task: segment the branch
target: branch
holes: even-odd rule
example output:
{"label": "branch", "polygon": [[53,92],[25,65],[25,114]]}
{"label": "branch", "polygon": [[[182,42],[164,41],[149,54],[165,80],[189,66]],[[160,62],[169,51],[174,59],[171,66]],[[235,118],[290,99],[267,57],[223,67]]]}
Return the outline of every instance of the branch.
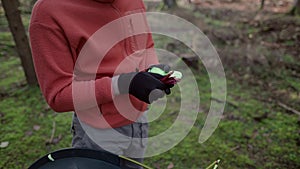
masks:
{"label": "branch", "polygon": [[284,104],[280,102],[276,103],[281,107],[288,111],[298,115],[300,116],[300,112]]}
{"label": "branch", "polygon": [[231,102],[227,100],[225,101],[221,100],[217,98],[211,97],[211,100],[213,100],[219,103],[226,103],[231,106],[235,108],[236,108],[240,107],[234,103]]}
{"label": "branch", "polygon": [[52,144],[53,142],[54,137],[56,129],[56,124],[55,120],[53,121],[52,130],[51,137],[50,138],[47,142],[48,144]]}

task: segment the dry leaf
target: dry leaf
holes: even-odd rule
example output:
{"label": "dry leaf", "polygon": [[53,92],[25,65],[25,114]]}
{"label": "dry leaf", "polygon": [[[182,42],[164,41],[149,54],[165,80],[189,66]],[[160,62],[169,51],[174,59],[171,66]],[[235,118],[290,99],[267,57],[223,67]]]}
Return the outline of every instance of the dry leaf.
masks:
{"label": "dry leaf", "polygon": [[53,139],[52,144],[58,144],[62,139],[62,135],[59,135],[59,136]]}
{"label": "dry leaf", "polygon": [[26,131],[25,134],[27,136],[31,136],[33,133],[33,131],[29,130],[30,131]]}
{"label": "dry leaf", "polygon": [[8,146],[9,144],[9,142],[7,141],[3,142],[1,142],[0,147],[0,148],[4,148]]}
{"label": "dry leaf", "polygon": [[39,125],[35,125],[34,124],[33,129],[36,131],[40,130],[40,126]]}
{"label": "dry leaf", "polygon": [[174,168],[174,164],[172,162],[168,165],[167,169],[171,169]]}
{"label": "dry leaf", "polygon": [[158,163],[154,163],[154,167],[157,169],[161,169],[160,164]]}

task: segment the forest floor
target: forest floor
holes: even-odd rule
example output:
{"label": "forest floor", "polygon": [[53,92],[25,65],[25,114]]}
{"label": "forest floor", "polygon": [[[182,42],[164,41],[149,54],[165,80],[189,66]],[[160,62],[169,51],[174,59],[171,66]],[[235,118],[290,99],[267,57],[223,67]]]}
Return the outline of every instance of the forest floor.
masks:
{"label": "forest floor", "polygon": [[[216,48],[224,65],[227,81],[227,98],[225,110],[220,124],[212,136],[203,145],[197,142],[209,108],[211,99],[209,78],[206,71],[199,62],[200,70],[193,70],[199,87],[202,111],[188,136],[179,144],[172,149],[160,155],[146,159],[145,163],[157,169],[188,168],[204,168],[217,159],[221,159],[220,168],[228,169],[255,168],[265,169],[270,168],[284,168],[295,169],[300,168],[300,118],[299,114],[300,108],[300,18],[284,14],[290,9],[291,0],[276,1],[266,0],[266,5],[264,10],[259,11],[259,1],[236,0],[202,1],[193,0],[194,5],[184,3],[178,8],[163,11],[182,17],[198,26],[208,37]],[[50,109],[43,99],[38,87],[30,88],[26,86],[25,78],[19,60],[15,51],[13,40],[9,31],[2,9],[0,13],[0,131],[0,169],[27,168],[33,161],[49,152],[70,146],[71,139],[70,126],[72,113],[57,114]],[[150,135],[155,135],[167,129],[178,116],[178,98],[180,94],[176,89],[169,98],[174,98],[159,119],[151,123]],[[157,48],[167,48],[168,44],[175,45],[175,53],[182,55],[190,52],[182,44],[171,38],[155,35],[154,38]],[[162,5],[156,1],[146,1],[149,12],[161,10]],[[30,14],[23,13],[24,24],[27,28]]]}

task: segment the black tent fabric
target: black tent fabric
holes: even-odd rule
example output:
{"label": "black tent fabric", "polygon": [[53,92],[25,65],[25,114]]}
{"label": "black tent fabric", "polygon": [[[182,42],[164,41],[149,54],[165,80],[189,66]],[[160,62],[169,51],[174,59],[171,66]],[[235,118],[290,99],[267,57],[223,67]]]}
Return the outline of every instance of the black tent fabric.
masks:
{"label": "black tent fabric", "polygon": [[65,149],[56,151],[47,155],[46,155],[38,160],[33,164],[28,168],[30,169],[121,169],[120,166],[120,158],[116,155],[112,154],[108,152],[94,150],[86,149],[75,149],[71,148],[73,149]]}

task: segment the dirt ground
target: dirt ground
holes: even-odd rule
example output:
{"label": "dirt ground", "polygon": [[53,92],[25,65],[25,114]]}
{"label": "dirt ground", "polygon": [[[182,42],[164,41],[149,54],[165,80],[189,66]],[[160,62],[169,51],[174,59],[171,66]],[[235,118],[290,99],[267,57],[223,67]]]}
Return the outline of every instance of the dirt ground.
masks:
{"label": "dirt ground", "polygon": [[[281,87],[274,85],[280,83],[279,81],[289,81],[280,75],[284,72],[288,74],[286,77],[290,77],[298,79],[300,76],[300,68],[299,64],[300,58],[300,17],[287,15],[293,4],[293,0],[266,0],[264,9],[260,10],[260,0],[193,0],[191,5],[185,1],[179,1],[179,7],[166,12],[168,12],[184,18],[198,26],[208,37],[216,47],[226,69],[231,72],[226,75],[239,79],[243,83],[260,86],[263,90],[270,90],[271,97],[275,97],[275,100],[284,100],[292,94],[286,91],[282,92]],[[300,89],[298,85],[287,84],[287,88],[299,98]],[[148,4],[149,10],[158,9],[154,4],[160,2],[158,1]]]}
{"label": "dirt ground", "polygon": [[[206,8],[223,9],[232,9],[242,11],[256,11],[260,8],[261,4],[261,0],[192,0],[192,3]],[[266,0],[265,3],[264,7],[264,11],[279,13],[283,13],[289,11],[290,9],[293,4],[293,0]]]}
{"label": "dirt ground", "polygon": [[[282,72],[287,72],[286,77],[290,76],[295,80],[299,80],[300,70],[299,62],[300,58],[300,18],[287,15],[292,4],[290,0],[282,1],[266,1],[265,8],[259,12],[259,0],[249,2],[245,0],[235,1],[223,0],[221,1],[208,1],[197,3],[195,10],[205,15],[215,21],[210,25],[204,29],[211,41],[216,45],[222,60],[226,67],[232,70],[232,74],[235,77],[244,81],[245,76],[252,78],[247,78],[247,82],[255,84],[266,90],[270,90],[275,100],[285,101],[291,93],[287,92],[277,92],[279,86],[275,87],[273,83],[277,83],[281,80],[286,81],[285,77],[279,77]],[[288,85],[288,89],[294,92],[299,98],[299,86]],[[245,69],[239,69],[242,65]],[[215,23],[216,20],[220,22]]]}
{"label": "dirt ground", "polygon": [[[260,0],[193,0],[191,5],[185,1],[179,1],[179,8],[172,9],[166,11],[172,14],[182,17],[198,26],[208,37],[216,48],[219,54],[225,69],[227,78],[232,79],[246,90],[256,90],[252,93],[254,98],[264,104],[273,111],[283,111],[292,115],[299,112],[300,106],[300,16],[292,16],[288,14],[293,4],[293,0],[266,0],[264,9],[260,10]],[[269,118],[270,113],[264,112],[256,119],[260,122],[264,119]],[[151,10],[158,10],[154,4],[148,5]],[[237,102],[243,99],[242,95],[240,98],[235,98]],[[300,147],[300,139],[297,139],[297,146]],[[265,163],[258,158],[256,162]],[[297,124],[300,129],[300,117]],[[300,136],[300,130],[295,134]]]}

